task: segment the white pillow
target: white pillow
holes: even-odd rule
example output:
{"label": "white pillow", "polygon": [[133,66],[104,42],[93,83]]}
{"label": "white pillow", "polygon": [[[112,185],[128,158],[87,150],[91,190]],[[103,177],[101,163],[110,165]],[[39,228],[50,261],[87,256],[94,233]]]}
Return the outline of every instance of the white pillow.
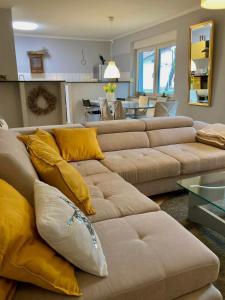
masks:
{"label": "white pillow", "polygon": [[1,118],[0,119],[0,129],[6,129],[7,131],[8,127],[8,126],[5,120]]}
{"label": "white pillow", "polygon": [[107,266],[106,262],[99,239],[95,231],[88,218],[76,207],[74,203],[69,200],[65,195],[56,188],[37,180],[36,179],[34,186],[36,222],[38,231],[42,238],[57,252],[74,265],[87,272],[95,275],[104,277],[108,275]]}

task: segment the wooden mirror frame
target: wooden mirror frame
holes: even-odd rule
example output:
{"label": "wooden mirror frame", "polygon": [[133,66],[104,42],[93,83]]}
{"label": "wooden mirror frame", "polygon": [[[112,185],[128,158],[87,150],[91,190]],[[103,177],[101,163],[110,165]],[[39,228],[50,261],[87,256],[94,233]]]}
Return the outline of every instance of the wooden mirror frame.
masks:
{"label": "wooden mirror frame", "polygon": [[[208,107],[211,106],[212,100],[212,86],[213,66],[213,61],[214,41],[214,23],[213,19],[208,21],[203,22],[190,26],[189,31],[189,60],[188,79],[188,86],[189,90],[188,94],[189,94],[188,104],[198,106],[204,106]],[[207,25],[211,25],[210,39],[209,52],[209,64],[208,83],[208,101],[207,103],[203,103],[195,102],[197,103],[191,102],[190,101],[191,81],[190,73],[191,75],[191,63],[192,59],[191,55],[192,47],[192,30],[197,29],[201,27]]]}
{"label": "wooden mirror frame", "polygon": [[[28,51],[27,53],[29,57],[30,63],[30,70],[32,74],[40,73],[44,73],[44,69],[43,58],[45,54],[45,52],[41,51]],[[38,60],[39,62],[39,66],[35,66],[34,60]]]}

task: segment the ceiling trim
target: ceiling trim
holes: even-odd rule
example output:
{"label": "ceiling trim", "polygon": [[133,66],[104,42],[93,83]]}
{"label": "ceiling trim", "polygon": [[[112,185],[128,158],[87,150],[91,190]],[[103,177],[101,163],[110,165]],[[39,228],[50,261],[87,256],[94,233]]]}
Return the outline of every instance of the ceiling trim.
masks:
{"label": "ceiling trim", "polygon": [[176,41],[177,37],[177,31],[175,30],[173,31],[167,32],[160,35],[152,36],[154,37],[147,38],[140,40],[134,42],[133,48],[134,50],[138,50],[143,49],[149,47],[153,47],[153,46],[162,44],[174,41]]}
{"label": "ceiling trim", "polygon": [[140,28],[123,34],[113,37],[113,40],[119,39],[139,32],[145,30],[149,29],[153,27],[161,24],[172,20],[188,14],[196,11],[201,9],[200,5],[190,9],[186,10],[181,13],[174,14],[174,15],[167,18],[162,19],[158,21],[153,22],[145,26]]}
{"label": "ceiling trim", "polygon": [[42,35],[36,34],[32,34],[22,33],[14,32],[14,36],[26,37],[37,38],[55,39],[73,40],[83,41],[87,41],[104,42],[111,42],[111,40],[109,39],[105,39],[97,38],[99,39],[89,38],[72,37],[60,36]]}

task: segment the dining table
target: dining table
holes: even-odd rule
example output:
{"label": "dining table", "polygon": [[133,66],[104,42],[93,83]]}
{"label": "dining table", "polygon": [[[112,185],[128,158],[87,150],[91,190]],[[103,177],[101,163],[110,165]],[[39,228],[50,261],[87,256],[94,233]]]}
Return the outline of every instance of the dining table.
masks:
{"label": "dining table", "polygon": [[[128,117],[135,118],[133,119],[138,118],[139,114],[139,112],[144,110],[146,111],[151,109],[155,109],[155,101],[149,102],[148,104],[142,105],[144,104],[139,104],[139,102],[133,101],[121,101],[122,105],[124,109],[126,114],[130,116]],[[99,105],[100,107],[100,101],[98,100],[91,100],[91,103],[95,105],[95,106]],[[108,101],[109,106],[112,107],[113,107],[112,102],[114,101]],[[113,100],[115,101],[119,101],[121,100]]]}
{"label": "dining table", "polygon": [[141,111],[146,111],[150,109],[154,109],[155,107],[155,103],[151,102],[145,105],[137,103],[139,102],[129,101],[124,101],[122,103],[124,110],[128,112],[129,110],[129,115],[131,115],[131,111],[133,111],[133,118],[138,118],[140,110]]}

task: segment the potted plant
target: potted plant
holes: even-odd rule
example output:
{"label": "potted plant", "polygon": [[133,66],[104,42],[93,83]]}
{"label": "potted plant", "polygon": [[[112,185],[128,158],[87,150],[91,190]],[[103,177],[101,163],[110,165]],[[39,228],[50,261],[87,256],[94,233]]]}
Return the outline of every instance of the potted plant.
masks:
{"label": "potted plant", "polygon": [[104,85],[103,88],[106,93],[106,99],[109,101],[111,101],[115,100],[115,93],[117,86],[115,83],[108,83]]}

